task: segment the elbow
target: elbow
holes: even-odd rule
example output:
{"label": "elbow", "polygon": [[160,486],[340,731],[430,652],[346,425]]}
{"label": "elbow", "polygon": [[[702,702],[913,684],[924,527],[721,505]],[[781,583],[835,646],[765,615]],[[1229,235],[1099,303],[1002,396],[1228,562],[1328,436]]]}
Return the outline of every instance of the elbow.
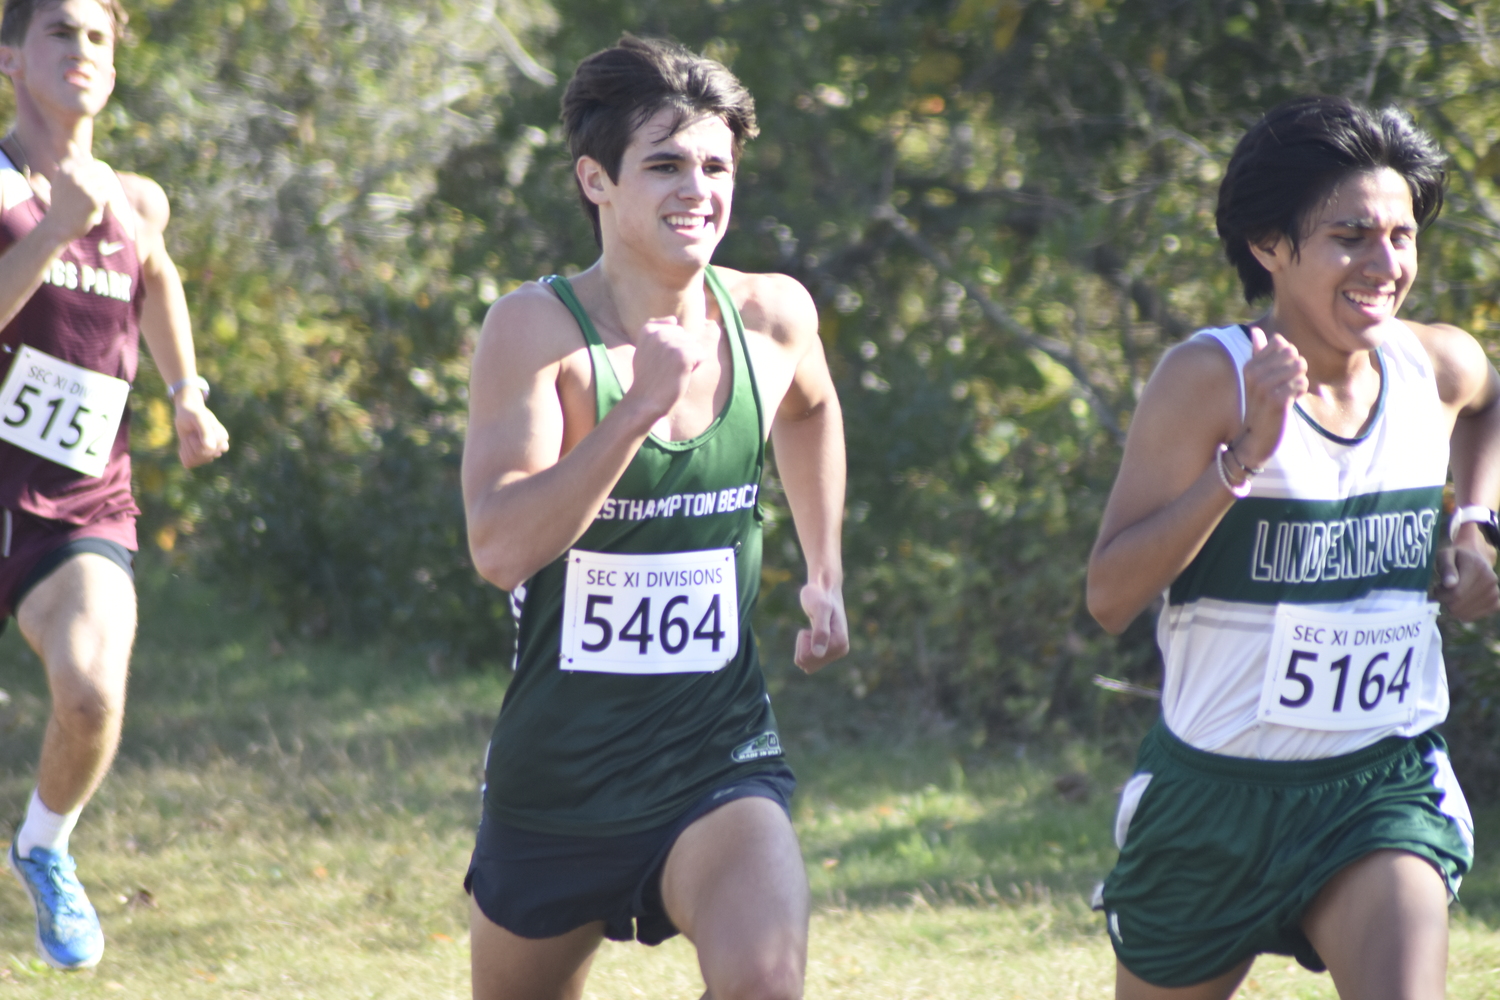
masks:
{"label": "elbow", "polygon": [[514,558],[507,558],[507,554],[492,546],[488,547],[471,546],[471,557],[476,570],[485,581],[504,591],[511,591],[523,584],[532,574]]}
{"label": "elbow", "polygon": [[1099,625],[1112,635],[1119,635],[1124,632],[1138,612],[1122,607],[1119,602],[1110,600],[1112,595],[1090,578],[1087,588],[1086,601],[1089,612]]}

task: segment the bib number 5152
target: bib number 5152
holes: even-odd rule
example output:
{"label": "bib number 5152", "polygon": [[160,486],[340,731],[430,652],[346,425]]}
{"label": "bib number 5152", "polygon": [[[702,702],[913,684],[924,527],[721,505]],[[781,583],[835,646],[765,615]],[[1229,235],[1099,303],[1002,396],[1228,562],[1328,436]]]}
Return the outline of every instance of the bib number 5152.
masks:
{"label": "bib number 5152", "polygon": [[574,550],[568,553],[560,650],[561,669],[626,674],[651,674],[717,671],[739,651],[738,587],[733,548],[680,553],[618,554]]}
{"label": "bib number 5152", "polygon": [[18,350],[4,383],[0,385],[0,439],[88,476],[98,477],[105,471],[125,407],[130,387],[126,381],[67,362],[25,345]]}
{"label": "bib number 5152", "polygon": [[1284,607],[1279,610],[1258,713],[1263,721],[1309,729],[1340,731],[1373,728],[1406,722],[1414,717],[1430,648],[1435,610],[1429,606],[1398,612],[1370,614],[1332,613]]}

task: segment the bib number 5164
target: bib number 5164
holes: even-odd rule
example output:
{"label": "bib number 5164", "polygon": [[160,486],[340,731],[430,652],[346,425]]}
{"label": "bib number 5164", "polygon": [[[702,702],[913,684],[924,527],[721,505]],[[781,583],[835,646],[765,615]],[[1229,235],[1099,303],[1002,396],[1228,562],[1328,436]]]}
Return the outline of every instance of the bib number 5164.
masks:
{"label": "bib number 5164", "polygon": [[1434,612],[1426,606],[1408,611],[1376,614],[1325,613],[1292,608],[1279,611],[1258,714],[1265,721],[1302,728],[1339,731],[1371,728],[1405,722],[1414,716],[1431,642]]}

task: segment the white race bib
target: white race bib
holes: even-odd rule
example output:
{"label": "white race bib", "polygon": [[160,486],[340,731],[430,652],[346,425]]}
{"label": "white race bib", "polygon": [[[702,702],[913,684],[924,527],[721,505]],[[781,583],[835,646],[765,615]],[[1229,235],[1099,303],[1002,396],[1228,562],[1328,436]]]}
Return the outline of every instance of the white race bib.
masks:
{"label": "white race bib", "polygon": [[689,552],[653,554],[611,554],[574,550],[568,553],[561,637],[561,669],[640,675],[718,671],[739,651],[739,618],[737,577],[733,548]]}
{"label": "white race bib", "polygon": [[47,353],[22,345],[0,390],[0,439],[88,476],[98,477],[104,472],[124,412],[130,386],[126,381],[60,360]]}
{"label": "white race bib", "polygon": [[1258,715],[1263,722],[1322,731],[1344,731],[1378,728],[1409,723],[1416,713],[1438,607],[1430,603],[1399,611],[1374,613],[1329,612],[1284,605],[1278,607]]}

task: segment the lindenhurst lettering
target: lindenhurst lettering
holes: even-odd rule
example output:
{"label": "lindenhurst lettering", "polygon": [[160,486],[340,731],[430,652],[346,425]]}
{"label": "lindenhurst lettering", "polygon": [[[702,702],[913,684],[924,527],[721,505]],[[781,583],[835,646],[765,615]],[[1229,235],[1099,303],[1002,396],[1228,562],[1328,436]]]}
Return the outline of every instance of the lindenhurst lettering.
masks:
{"label": "lindenhurst lettering", "polygon": [[1433,544],[1437,514],[1430,509],[1381,513],[1327,521],[1278,521],[1258,520],[1249,576],[1253,581],[1296,584],[1377,577],[1392,571],[1425,566]]}

